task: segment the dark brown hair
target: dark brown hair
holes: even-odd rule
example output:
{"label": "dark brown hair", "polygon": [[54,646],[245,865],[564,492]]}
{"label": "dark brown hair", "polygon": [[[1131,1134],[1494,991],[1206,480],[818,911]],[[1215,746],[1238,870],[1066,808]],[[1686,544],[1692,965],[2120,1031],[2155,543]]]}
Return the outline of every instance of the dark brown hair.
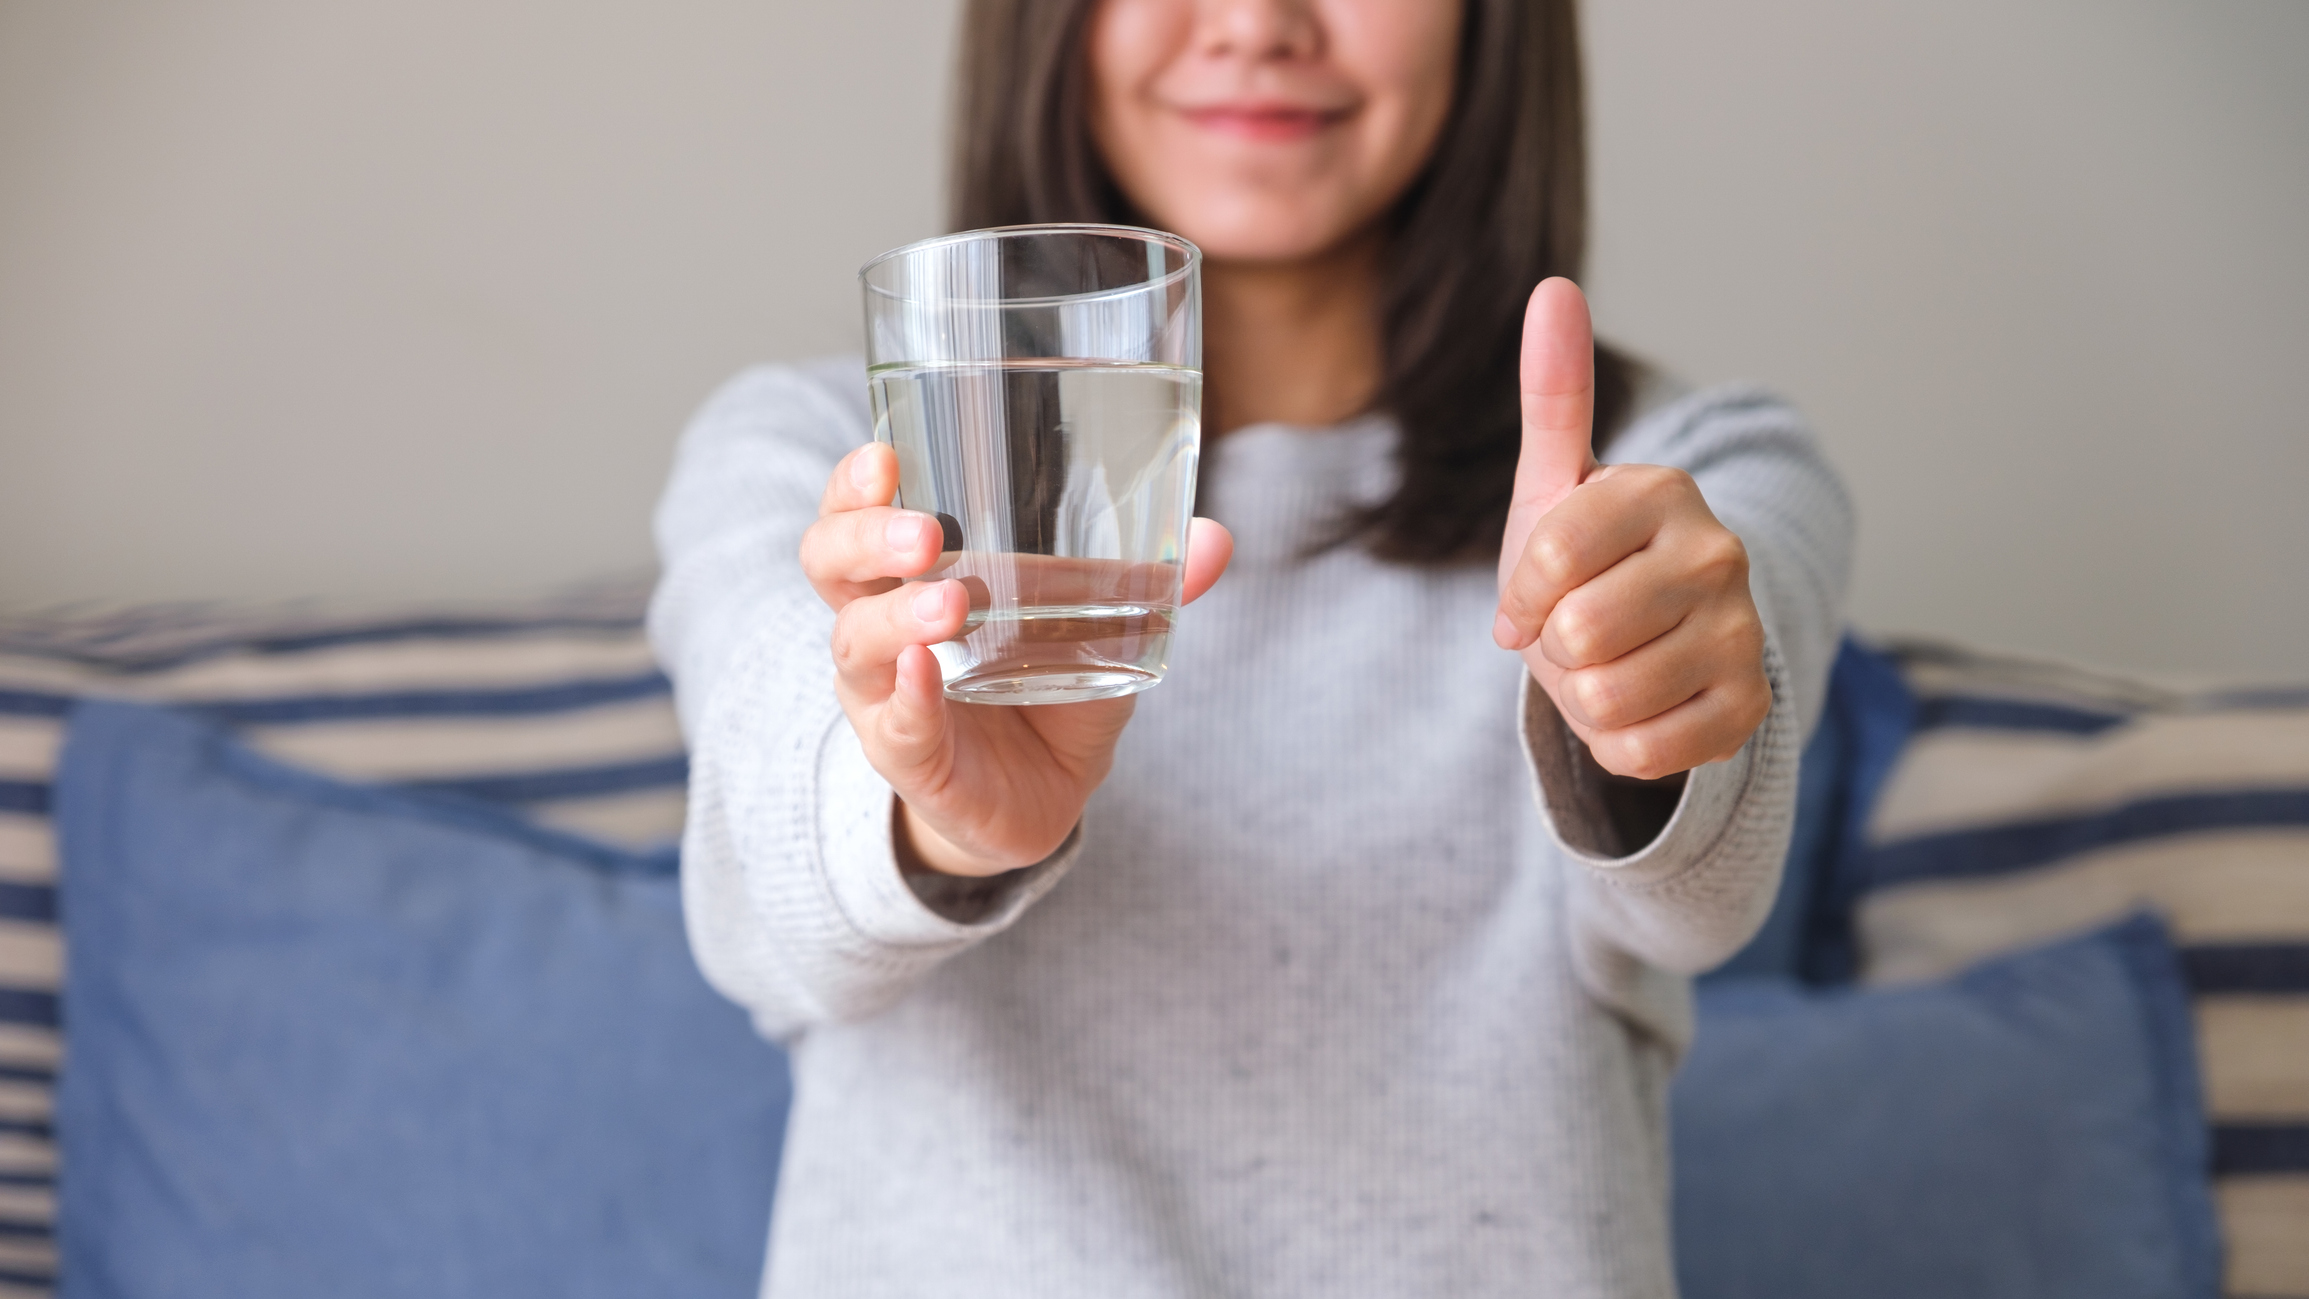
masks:
{"label": "dark brown hair", "polygon": [[[1375,404],[1400,422],[1400,486],[1352,523],[1350,533],[1384,560],[1431,565],[1495,561],[1520,446],[1518,359],[1524,302],[1542,278],[1581,274],[1587,226],[1584,100],[1574,0],[1466,0],[1455,100],[1431,159],[1388,216],[1389,242],[1380,308],[1384,372]],[[955,229],[1042,222],[1101,221],[1144,224],[1111,179],[1092,138],[1085,31],[1094,0],[971,0],[963,19],[950,189]],[[1631,359],[1599,343],[1595,423],[1598,449],[1629,415],[1637,372]]]}

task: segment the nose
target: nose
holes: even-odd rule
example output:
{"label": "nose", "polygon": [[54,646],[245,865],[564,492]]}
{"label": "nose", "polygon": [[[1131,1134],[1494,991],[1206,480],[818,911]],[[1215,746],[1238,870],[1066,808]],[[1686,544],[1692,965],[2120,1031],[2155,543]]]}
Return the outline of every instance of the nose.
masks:
{"label": "nose", "polygon": [[1302,59],[1319,57],[1323,43],[1322,25],[1309,0],[1202,0],[1197,5],[1195,42],[1204,56],[1228,56],[1255,61]]}

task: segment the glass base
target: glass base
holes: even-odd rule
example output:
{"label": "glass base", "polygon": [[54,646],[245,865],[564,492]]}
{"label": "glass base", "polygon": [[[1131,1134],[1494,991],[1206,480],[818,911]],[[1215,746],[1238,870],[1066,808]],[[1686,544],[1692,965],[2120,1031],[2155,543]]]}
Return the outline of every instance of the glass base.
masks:
{"label": "glass base", "polygon": [[1015,705],[1030,705],[1081,702],[1127,696],[1159,683],[1161,674],[1117,666],[1052,665],[1046,668],[998,670],[960,677],[946,683],[944,693],[948,699],[965,703]]}

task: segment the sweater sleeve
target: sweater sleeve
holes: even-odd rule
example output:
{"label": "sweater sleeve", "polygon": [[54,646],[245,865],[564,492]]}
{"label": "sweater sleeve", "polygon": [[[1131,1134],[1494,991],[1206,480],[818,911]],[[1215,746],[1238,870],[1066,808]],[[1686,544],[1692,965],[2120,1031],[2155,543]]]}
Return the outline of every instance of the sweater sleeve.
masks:
{"label": "sweater sleeve", "polygon": [[764,1034],[786,1038],[814,1023],[863,1017],[892,1004],[939,963],[1005,928],[1066,871],[1077,851],[1079,834],[1043,863],[982,881],[906,878],[894,856],[892,791],[869,764],[837,701],[828,644],[834,619],[799,570],[798,550],[836,461],[870,437],[862,371],[855,359],[800,367],[764,367],[740,374],[706,403],[681,440],[655,523],[663,573],[648,616],[652,643],[673,684],[692,769],[682,865],[684,911],[693,951],[709,983],[751,1012]]}
{"label": "sweater sleeve", "polygon": [[1733,758],[1690,771],[1672,815],[1647,844],[1622,843],[1605,806],[1603,772],[1527,674],[1523,682],[1522,729],[1538,800],[1574,874],[1568,889],[1573,961],[1590,993],[1678,1051],[1690,1035],[1686,977],[1727,960],[1754,934],[1771,907],[1792,828],[1798,758],[1824,701],[1827,676],[1840,630],[1853,523],[1849,500],[1797,413],[1782,402],[1753,389],[1718,389],[1687,396],[1642,419],[1610,448],[1609,461],[1670,465],[1691,472],[1718,518],[1742,538],[1750,557],[1751,589],[1766,631],[1765,665],[1773,700],[1765,722]]}

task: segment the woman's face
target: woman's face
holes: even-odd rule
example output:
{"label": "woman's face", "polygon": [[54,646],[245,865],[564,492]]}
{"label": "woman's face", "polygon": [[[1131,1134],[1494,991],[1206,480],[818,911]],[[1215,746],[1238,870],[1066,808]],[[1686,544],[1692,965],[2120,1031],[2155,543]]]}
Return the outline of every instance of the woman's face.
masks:
{"label": "woman's face", "polygon": [[1433,148],[1451,104],[1461,13],[1459,0],[1098,0],[1088,29],[1094,139],[1123,193],[1154,224],[1192,239],[1215,261],[1290,262],[1328,251],[1365,229],[1388,209],[1418,174]]}

